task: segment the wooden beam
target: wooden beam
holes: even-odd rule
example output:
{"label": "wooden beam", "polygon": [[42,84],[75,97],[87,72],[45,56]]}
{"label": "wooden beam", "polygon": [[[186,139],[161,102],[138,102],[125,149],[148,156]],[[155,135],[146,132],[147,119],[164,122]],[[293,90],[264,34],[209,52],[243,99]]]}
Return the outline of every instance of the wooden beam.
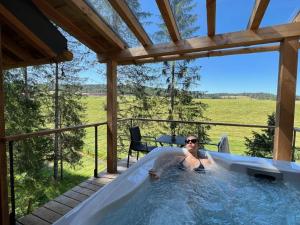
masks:
{"label": "wooden beam", "polygon": [[108,0],[117,13],[118,13],[134,34],[144,47],[146,47],[152,45],[152,41],[151,40],[132,11],[128,6],[124,0]]}
{"label": "wooden beam", "polygon": [[66,51],[54,58],[44,58],[34,59],[30,58],[25,61],[14,61],[10,60],[7,62],[4,61],[3,68],[3,69],[7,70],[8,69],[24,67],[29,66],[35,66],[53,63],[56,62],[61,62],[70,61],[73,59],[73,55],[71,52],[67,51]]}
{"label": "wooden beam", "polygon": [[253,30],[257,30],[258,29],[260,24],[262,20],[266,10],[270,1],[271,0],[256,0],[254,6],[253,11],[252,9],[252,14],[248,23],[247,29]]}
{"label": "wooden beam", "polygon": [[296,88],[297,71],[298,57],[298,38],[287,38],[283,40],[280,46],[280,56],[279,69],[278,86],[277,93],[276,116],[275,133],[273,154],[273,158],[277,160],[283,160],[290,161],[292,158],[292,146],[293,136],[294,118],[295,110]]}
{"label": "wooden beam", "polygon": [[292,22],[300,22],[300,9],[293,19]]}
{"label": "wooden beam", "polygon": [[116,61],[111,60],[107,64],[107,172],[110,173],[117,173],[117,65]]}
{"label": "wooden beam", "polygon": [[287,24],[275,26],[271,27],[261,28],[256,31],[249,30],[237,32],[229,33],[222,34],[211,37],[199,37],[178,41],[177,43],[173,43],[154,45],[146,49],[142,47],[132,48],[121,51],[118,53],[107,54],[106,57],[102,56],[101,62],[106,62],[109,58],[116,59],[118,63],[125,61],[135,60],[145,58],[189,53],[196,52],[230,48],[270,43],[282,41],[284,38],[291,37],[300,37],[300,22]]}
{"label": "wooden beam", "polygon": [[1,138],[0,145],[0,224],[5,225],[9,225],[9,217],[8,192],[7,173],[7,169],[6,148],[6,143],[2,140],[5,136],[5,126],[4,109],[5,103],[4,98],[4,77],[2,69],[2,48],[1,44],[2,42],[1,33],[2,35],[1,28],[1,24],[0,26],[0,140]]}
{"label": "wooden beam", "polygon": [[14,29],[15,31],[26,39],[33,43],[32,47],[34,47],[40,52],[44,55],[48,57],[55,57],[56,53],[46,44],[30,30],[20,21],[8,10],[0,3],[0,17],[4,18],[6,23],[10,25],[10,27]]}
{"label": "wooden beam", "polygon": [[[224,50],[209,51],[190,53],[174,55],[162,56],[153,58],[153,57],[150,58],[140,59],[133,61],[125,61],[120,63],[119,65],[140,64],[168,61],[185,60],[201,58],[210,57],[225,56],[230,55],[249,54],[253,53],[266,52],[279,51],[279,45],[272,45],[274,46],[253,47],[240,48],[236,49]],[[300,45],[299,43],[299,47],[300,49]]]}
{"label": "wooden beam", "polygon": [[75,37],[81,42],[85,44],[88,47],[93,50],[97,53],[102,53],[106,51],[104,46],[98,41],[98,42],[94,40],[87,34],[78,27],[71,22],[67,17],[62,14],[57,12],[47,1],[33,0],[32,1],[47,17],[58,25],[62,27],[70,34]]}
{"label": "wooden beam", "polygon": [[90,7],[86,1],[72,0],[70,0],[65,2],[76,7],[82,11],[90,25],[94,26],[103,36],[106,40],[117,48],[119,49],[123,49],[127,48],[127,44],[121,39],[118,36],[102,18]]}
{"label": "wooden beam", "polygon": [[206,0],[207,18],[207,22],[208,36],[214,36],[215,34],[216,16],[216,0]]}
{"label": "wooden beam", "polygon": [[24,49],[19,46],[19,44],[14,41],[13,40],[12,38],[7,36],[4,34],[2,34],[2,46],[11,52],[16,56],[22,60],[25,61],[33,58],[27,51],[27,49]]}
{"label": "wooden beam", "polygon": [[169,32],[171,38],[173,42],[176,42],[180,40],[181,39],[180,35],[175,18],[170,5],[169,0],[156,0],[156,2],[161,13],[161,15],[164,21]]}

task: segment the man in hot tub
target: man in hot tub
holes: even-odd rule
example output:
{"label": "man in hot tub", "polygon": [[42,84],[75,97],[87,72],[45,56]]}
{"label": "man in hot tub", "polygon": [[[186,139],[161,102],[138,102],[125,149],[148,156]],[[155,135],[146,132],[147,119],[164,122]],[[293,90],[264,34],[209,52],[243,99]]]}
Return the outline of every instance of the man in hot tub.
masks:
{"label": "man in hot tub", "polygon": [[184,155],[180,156],[176,155],[173,159],[168,159],[168,162],[163,164],[163,166],[159,168],[153,168],[149,170],[149,174],[151,178],[158,179],[162,173],[163,169],[170,165],[177,164],[179,169],[184,170],[189,170],[194,171],[198,173],[202,173],[205,172],[205,168],[209,166],[212,162],[203,154],[198,150],[199,148],[199,142],[197,137],[193,135],[191,135],[186,138],[185,142],[185,146],[183,149]]}

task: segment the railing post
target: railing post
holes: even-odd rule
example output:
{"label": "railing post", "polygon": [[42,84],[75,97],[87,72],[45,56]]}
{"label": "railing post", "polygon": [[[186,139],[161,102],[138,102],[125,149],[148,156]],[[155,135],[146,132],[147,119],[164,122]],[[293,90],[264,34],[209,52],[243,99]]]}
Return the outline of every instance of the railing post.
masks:
{"label": "railing post", "polygon": [[[60,165],[61,163],[60,168],[60,176],[62,181],[63,179],[63,148],[61,146],[61,142],[59,143],[60,145],[59,149],[60,151]],[[59,136],[59,140],[61,140],[61,133]]]}
{"label": "railing post", "polygon": [[293,138],[292,153],[292,161],[295,161],[295,152],[296,148],[295,150],[296,137],[296,133],[297,133],[295,129],[293,129]]}
{"label": "railing post", "polygon": [[94,177],[98,177],[98,126],[95,126],[95,166],[94,173]]}
{"label": "railing post", "polygon": [[9,147],[9,165],[10,177],[10,181],[11,199],[11,209],[10,220],[10,224],[16,225],[15,214],[15,198],[14,181],[14,167],[13,162],[14,164],[13,157],[13,141],[11,141],[8,143]]}

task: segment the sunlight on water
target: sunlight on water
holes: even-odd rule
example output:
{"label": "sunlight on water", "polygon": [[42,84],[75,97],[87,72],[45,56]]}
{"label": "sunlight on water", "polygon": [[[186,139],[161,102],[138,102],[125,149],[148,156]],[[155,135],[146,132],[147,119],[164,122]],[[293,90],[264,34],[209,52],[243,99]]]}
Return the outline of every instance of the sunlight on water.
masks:
{"label": "sunlight on water", "polygon": [[114,212],[109,214],[101,223],[106,225],[111,224],[115,225],[124,224],[164,225],[171,224],[184,224],[188,225],[205,224],[260,224],[265,225],[276,224],[280,225],[285,224],[300,224],[300,190],[292,185],[280,182],[272,182],[264,180],[257,180],[256,178],[234,172],[225,171],[221,168],[214,169],[203,174],[180,170],[176,168],[171,168],[157,181],[151,181],[147,183],[137,191],[131,199]]}

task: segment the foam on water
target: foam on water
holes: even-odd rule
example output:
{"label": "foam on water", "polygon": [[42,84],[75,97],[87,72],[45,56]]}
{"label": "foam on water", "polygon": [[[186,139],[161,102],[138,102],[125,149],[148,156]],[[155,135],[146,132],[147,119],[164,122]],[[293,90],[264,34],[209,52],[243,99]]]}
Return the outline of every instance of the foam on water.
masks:
{"label": "foam on water", "polygon": [[210,224],[255,224],[268,225],[272,224],[276,225],[289,224],[289,225],[300,224],[300,192],[298,188],[290,184],[278,181],[272,182],[265,180],[259,180],[253,177],[235,172],[227,171],[220,167],[217,167],[202,174],[196,173],[192,171],[183,171],[173,166],[163,174],[159,180],[146,182],[131,198],[112,213],[108,215],[101,221],[101,225],[106,225],[110,224],[117,225],[132,225],[136,224],[143,225],[156,225],[161,224],[166,225],[187,224],[185,225]]}

